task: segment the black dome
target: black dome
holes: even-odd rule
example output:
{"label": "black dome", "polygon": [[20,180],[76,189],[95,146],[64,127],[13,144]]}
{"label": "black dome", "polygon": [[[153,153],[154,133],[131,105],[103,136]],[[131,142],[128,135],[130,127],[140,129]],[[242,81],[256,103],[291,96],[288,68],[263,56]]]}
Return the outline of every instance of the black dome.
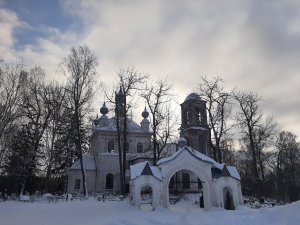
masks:
{"label": "black dome", "polygon": [[142,113],[142,117],[145,119],[149,116],[149,112],[146,110],[146,106],[144,110]]}
{"label": "black dome", "polygon": [[185,101],[191,100],[198,101],[202,101],[202,100],[199,95],[200,94],[194,93],[192,93],[188,95],[185,99]]}
{"label": "black dome", "polygon": [[108,109],[105,104],[105,101],[103,105],[100,109],[100,113],[104,115],[106,115],[108,113]]}

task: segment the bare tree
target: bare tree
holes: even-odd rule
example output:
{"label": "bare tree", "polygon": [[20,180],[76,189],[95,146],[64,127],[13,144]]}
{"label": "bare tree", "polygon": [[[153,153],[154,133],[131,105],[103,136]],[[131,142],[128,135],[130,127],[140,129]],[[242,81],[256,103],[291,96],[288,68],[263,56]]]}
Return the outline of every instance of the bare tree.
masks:
{"label": "bare tree", "polygon": [[117,73],[117,85],[120,89],[115,91],[116,96],[115,100],[105,92],[108,99],[111,103],[115,104],[115,109],[117,130],[117,134],[119,154],[120,176],[121,190],[122,194],[125,194],[125,187],[126,161],[126,154],[128,150],[127,142],[128,132],[128,117],[131,110],[134,104],[134,97],[139,90],[141,90],[141,86],[145,81],[148,77],[148,75],[137,72],[134,67],[129,67],[125,68],[121,68]]}
{"label": "bare tree", "polygon": [[53,170],[55,169],[55,165],[58,166],[57,164],[62,161],[59,159],[62,158],[62,149],[57,147],[56,143],[59,137],[63,126],[66,121],[63,119],[65,107],[65,88],[57,83],[52,83],[47,85],[45,89],[47,97],[49,100],[47,103],[51,111],[51,116],[50,116],[48,125],[45,131],[44,139],[43,156],[43,160],[45,164],[46,173],[45,184],[45,191],[48,191],[49,180]]}
{"label": "bare tree", "polygon": [[160,125],[157,133],[159,146],[157,153],[157,161],[164,157],[167,157],[173,154],[177,149],[177,138],[176,134],[178,131],[178,119],[179,115],[173,112],[175,111],[172,107],[170,101],[169,103],[165,105],[164,110],[163,108],[164,119]]}
{"label": "bare tree", "polygon": [[153,163],[155,166],[158,160],[159,160],[163,153],[163,149],[165,149],[168,143],[172,137],[174,128],[173,115],[170,111],[170,102],[173,96],[171,93],[171,85],[169,85],[167,79],[163,78],[154,83],[148,84],[146,86],[140,95],[146,102],[147,108],[149,109],[151,116],[152,137],[153,149]]}
{"label": "bare tree", "polygon": [[283,200],[288,201],[294,201],[299,200],[300,196],[297,194],[300,186],[300,178],[299,180],[300,174],[300,144],[296,140],[296,136],[290,132],[282,131],[279,135],[276,142],[276,149],[275,153],[276,157],[276,167],[274,168],[276,173],[276,181],[277,191],[278,197]]}
{"label": "bare tree", "polygon": [[84,46],[79,46],[78,48],[72,47],[69,56],[65,58],[61,66],[68,79],[67,88],[68,95],[70,95],[70,105],[74,115],[75,120],[76,134],[76,147],[79,157],[81,167],[83,191],[85,196],[87,195],[87,190],[86,177],[83,162],[83,156],[82,137],[81,128],[87,115],[90,110],[90,102],[94,94],[93,88],[94,82],[94,78],[96,73],[97,59],[95,55],[91,51],[88,47]]}
{"label": "bare tree", "polygon": [[7,148],[5,148],[5,142],[9,140],[10,133],[15,129],[12,129],[15,122],[17,118],[21,116],[21,112],[22,92],[25,87],[25,82],[27,75],[23,68],[23,65],[19,64],[14,65],[4,64],[0,64],[0,169],[3,164],[4,157],[6,153]]}
{"label": "bare tree", "polygon": [[45,73],[39,66],[30,70],[26,82],[26,88],[23,93],[22,112],[22,118],[23,132],[27,137],[24,143],[27,152],[26,155],[27,155],[26,160],[29,160],[31,162],[24,162],[27,168],[23,169],[30,172],[26,172],[22,178],[21,183],[22,188],[20,193],[22,194],[25,188],[26,180],[29,176],[33,176],[38,170],[41,153],[42,138],[48,124],[51,113],[51,109],[49,105],[49,100],[46,89],[44,81]]}
{"label": "bare tree", "polygon": [[245,150],[249,152],[251,160],[251,164],[252,178],[254,182],[257,196],[260,197],[262,190],[262,181],[264,178],[263,151],[267,145],[268,141],[270,141],[275,133],[276,125],[271,117],[268,117],[264,122],[263,116],[263,112],[260,110],[259,105],[261,98],[256,95],[257,94],[240,92],[235,94],[235,98],[239,105],[240,111],[237,116],[237,120],[240,126],[242,135],[242,143],[244,144]]}
{"label": "bare tree", "polygon": [[202,81],[199,87],[200,94],[207,102],[208,121],[211,132],[211,137],[209,141],[212,151],[214,159],[220,163],[224,162],[223,161],[223,149],[226,147],[221,145],[226,143],[226,137],[228,137],[228,131],[233,127],[229,123],[229,119],[231,111],[231,107],[230,98],[232,97],[233,91],[226,91],[223,86],[223,81],[221,77],[216,77],[211,80],[205,77],[202,77]]}

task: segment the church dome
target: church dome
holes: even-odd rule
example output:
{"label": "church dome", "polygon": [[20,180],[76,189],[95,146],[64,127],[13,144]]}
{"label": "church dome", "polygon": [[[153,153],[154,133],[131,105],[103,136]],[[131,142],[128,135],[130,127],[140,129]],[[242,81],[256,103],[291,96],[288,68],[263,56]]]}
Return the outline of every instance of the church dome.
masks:
{"label": "church dome", "polygon": [[103,105],[100,109],[100,113],[103,115],[106,115],[108,113],[108,109],[105,104],[105,101]]}
{"label": "church dome", "polygon": [[190,93],[185,99],[185,101],[191,100],[196,101],[202,101],[202,100],[199,95],[200,94],[194,93]]}
{"label": "church dome", "polygon": [[184,147],[187,146],[187,140],[185,138],[181,137],[178,142],[178,146],[180,147]]}
{"label": "church dome", "polygon": [[144,110],[142,113],[142,117],[145,119],[149,116],[149,112],[146,110],[146,106]]}
{"label": "church dome", "polygon": [[94,125],[97,126],[99,126],[100,123],[98,119],[95,119],[94,121]]}

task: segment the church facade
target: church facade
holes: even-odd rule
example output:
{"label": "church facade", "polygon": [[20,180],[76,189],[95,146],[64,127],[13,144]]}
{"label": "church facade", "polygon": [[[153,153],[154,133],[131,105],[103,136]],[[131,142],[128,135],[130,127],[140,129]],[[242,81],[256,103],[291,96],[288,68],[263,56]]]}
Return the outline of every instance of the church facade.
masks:
{"label": "church facade", "polygon": [[[105,193],[109,192],[113,194],[120,193],[120,177],[118,139],[116,117],[108,118],[107,113],[108,115],[109,110],[104,103],[100,110],[101,116],[95,120],[92,129],[92,134],[90,138],[90,143],[91,153],[83,156],[83,161],[86,174],[87,187],[89,193]],[[126,175],[127,190],[129,187],[129,166],[142,160],[146,157],[145,153],[151,151],[151,133],[149,127],[150,121],[146,118],[150,115],[145,109],[142,113],[142,120],[140,124],[128,118],[127,124],[128,140],[126,144],[127,152],[127,177]],[[68,173],[68,193],[82,193],[83,189],[81,181],[81,173],[80,162],[76,161],[69,170]],[[123,104],[124,96],[121,91],[115,95],[117,104]]]}
{"label": "church facade", "polygon": [[[156,166],[152,166],[150,158],[145,157],[145,152],[151,151],[151,132],[149,128],[149,120],[146,118],[150,115],[145,109],[142,115],[143,118],[140,125],[129,119],[128,124],[128,137],[127,150],[128,169],[126,173],[126,178],[131,204],[140,207],[146,204],[150,204],[154,207],[161,205],[168,207],[185,195],[194,196],[197,192],[199,206],[206,209],[213,207],[221,207],[229,209],[235,209],[242,201],[240,178],[239,174],[235,167],[217,163],[211,157],[211,153],[209,147],[209,128],[207,124],[206,103],[197,93],[190,93],[181,105],[181,118],[180,137],[177,150],[173,155],[167,158],[160,159]],[[100,110],[102,116],[94,121],[93,132],[91,138],[91,146],[92,154],[84,155],[84,166],[86,171],[88,191],[92,193],[104,193],[109,192],[116,193],[120,193],[118,153],[117,142],[117,131],[115,118],[107,118],[108,110],[104,103]],[[73,166],[69,169],[68,184],[69,193],[82,192],[80,165],[79,162],[75,162]],[[122,93],[118,93],[115,100],[122,99]]]}

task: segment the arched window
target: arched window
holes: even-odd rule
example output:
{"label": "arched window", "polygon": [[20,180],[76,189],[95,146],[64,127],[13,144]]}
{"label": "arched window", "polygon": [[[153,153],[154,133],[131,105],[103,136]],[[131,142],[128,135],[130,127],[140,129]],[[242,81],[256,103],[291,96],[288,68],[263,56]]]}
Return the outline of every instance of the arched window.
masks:
{"label": "arched window", "polygon": [[190,124],[190,120],[189,111],[186,111],[186,120],[187,124]]}
{"label": "arched window", "polygon": [[108,175],[107,173],[106,180],[106,189],[108,190],[112,190],[113,188],[113,178],[114,180],[113,174],[109,173]]}
{"label": "arched window", "polygon": [[195,109],[195,117],[196,121],[194,122],[199,123],[203,122],[202,121],[201,112],[200,114],[200,110],[197,106]]}
{"label": "arched window", "polygon": [[143,144],[141,143],[137,143],[137,153],[142,153],[143,151]]}
{"label": "arched window", "polygon": [[114,141],[108,141],[108,152],[112,152],[110,151],[114,150]]}
{"label": "arched window", "polygon": [[188,173],[182,173],[182,179],[183,189],[190,189],[190,177]]}

